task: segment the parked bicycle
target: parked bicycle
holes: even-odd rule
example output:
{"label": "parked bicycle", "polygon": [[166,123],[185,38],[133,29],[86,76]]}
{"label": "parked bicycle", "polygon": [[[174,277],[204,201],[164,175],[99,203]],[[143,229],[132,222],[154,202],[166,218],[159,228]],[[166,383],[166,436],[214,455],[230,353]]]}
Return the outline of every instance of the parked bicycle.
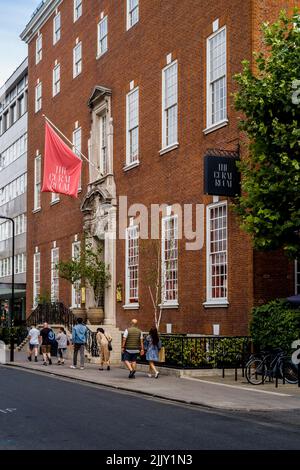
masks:
{"label": "parked bicycle", "polygon": [[276,377],[284,379],[288,384],[296,384],[298,381],[298,370],[296,365],[292,361],[290,356],[286,354],[283,350],[279,348],[273,351],[262,351],[258,354],[251,355],[249,360],[246,365],[245,370],[245,374],[248,382],[254,385],[263,384],[268,378],[270,382]]}

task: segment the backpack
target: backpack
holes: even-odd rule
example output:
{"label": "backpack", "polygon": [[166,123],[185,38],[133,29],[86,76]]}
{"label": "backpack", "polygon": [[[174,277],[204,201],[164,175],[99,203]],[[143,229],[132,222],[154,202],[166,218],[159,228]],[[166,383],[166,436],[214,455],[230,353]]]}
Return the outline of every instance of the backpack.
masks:
{"label": "backpack", "polygon": [[55,342],[55,334],[52,329],[48,332],[48,340],[50,344],[54,344]]}

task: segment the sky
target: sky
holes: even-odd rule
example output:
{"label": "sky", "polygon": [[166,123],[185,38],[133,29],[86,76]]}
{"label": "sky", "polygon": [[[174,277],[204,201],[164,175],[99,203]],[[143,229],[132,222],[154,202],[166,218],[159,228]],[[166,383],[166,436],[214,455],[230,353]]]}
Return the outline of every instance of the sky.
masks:
{"label": "sky", "polygon": [[22,41],[19,36],[29,21],[32,13],[41,2],[41,0],[0,0],[0,84],[0,88],[4,83],[16,69],[21,62],[27,57],[27,44]]}

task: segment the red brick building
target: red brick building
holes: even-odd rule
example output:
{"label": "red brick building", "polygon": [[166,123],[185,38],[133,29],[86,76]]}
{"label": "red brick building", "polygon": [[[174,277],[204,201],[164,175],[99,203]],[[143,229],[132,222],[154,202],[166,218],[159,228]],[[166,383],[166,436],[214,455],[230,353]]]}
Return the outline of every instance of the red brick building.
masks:
{"label": "red brick building", "polygon": [[[231,95],[236,88],[232,76],[241,70],[241,61],[252,57],[253,50],[260,47],[260,23],[275,20],[280,9],[293,7],[297,1],[239,0],[204,2],[197,0],[113,0],[46,0],[29,22],[21,36],[29,45],[28,211],[27,314],[31,312],[36,298],[49,291],[53,301],[59,300],[72,307],[77,301],[70,285],[57,277],[56,260],[69,258],[79,250],[83,229],[95,243],[103,243],[105,259],[111,272],[111,280],[105,292],[105,323],[124,328],[133,316],[138,318],[142,328],[147,331],[153,322],[153,309],[149,287],[155,295],[154,281],[159,265],[160,303],[162,310],[161,331],[213,334],[247,334],[249,315],[252,306],[270,298],[292,294],[294,287],[294,270],[280,254],[264,255],[254,252],[249,239],[239,228],[239,224],[230,207],[231,198],[204,194],[204,155],[210,150],[235,154],[241,149],[242,136],[238,129],[238,116],[233,107]],[[44,146],[44,113],[100,170],[83,163],[82,178],[78,200],[40,192]],[[148,236],[154,219],[150,217],[152,204],[166,204],[156,235],[161,241],[142,241],[148,220]],[[177,237],[191,220],[196,228],[196,209],[198,213],[197,236],[201,249],[186,249],[191,237]],[[126,196],[129,213],[125,213],[119,198]],[[186,210],[181,224],[180,210],[190,204],[192,215]],[[143,204],[146,212],[140,226],[144,209],[133,204]],[[92,302],[87,292],[87,306]]]}

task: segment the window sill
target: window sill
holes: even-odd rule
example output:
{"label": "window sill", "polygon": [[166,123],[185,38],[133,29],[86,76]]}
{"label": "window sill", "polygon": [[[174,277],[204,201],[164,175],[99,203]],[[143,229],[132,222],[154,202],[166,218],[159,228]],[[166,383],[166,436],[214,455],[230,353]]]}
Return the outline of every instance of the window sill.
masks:
{"label": "window sill", "polygon": [[169,152],[173,150],[178,148],[179,147],[179,143],[177,143],[179,142],[175,143],[169,146],[162,148],[159,152],[160,155],[164,155],[164,154]]}
{"label": "window sill", "polygon": [[164,309],[178,309],[179,307],[179,303],[177,302],[173,302],[175,303],[169,303],[159,304],[159,308]]}
{"label": "window sill", "polygon": [[82,72],[81,72],[76,75],[74,76],[73,74],[73,79],[75,79],[80,76]]}
{"label": "window sill", "polygon": [[226,300],[219,301],[215,301],[211,300],[213,301],[207,301],[203,303],[203,306],[206,308],[228,308],[229,304],[230,303]]}
{"label": "window sill", "polygon": [[203,130],[203,133],[206,135],[228,125],[228,119],[225,119],[215,124],[210,126]]}
{"label": "window sill", "polygon": [[52,206],[58,204],[60,201],[60,199],[56,199],[58,200],[51,201],[50,206]]}
{"label": "window sill", "polygon": [[123,168],[124,171],[128,171],[132,169],[133,168],[138,167],[140,163],[138,159],[137,161],[134,162],[129,164],[125,164]]}
{"label": "window sill", "polygon": [[139,308],[139,304],[137,303],[133,303],[131,304],[127,304],[123,305],[123,309],[126,310],[138,310]]}
{"label": "window sill", "polygon": [[108,48],[107,50],[101,53],[98,53],[96,56],[96,60],[97,60],[104,56],[108,51]]}
{"label": "window sill", "polygon": [[32,211],[33,214],[37,213],[41,211],[41,207],[33,210]]}

